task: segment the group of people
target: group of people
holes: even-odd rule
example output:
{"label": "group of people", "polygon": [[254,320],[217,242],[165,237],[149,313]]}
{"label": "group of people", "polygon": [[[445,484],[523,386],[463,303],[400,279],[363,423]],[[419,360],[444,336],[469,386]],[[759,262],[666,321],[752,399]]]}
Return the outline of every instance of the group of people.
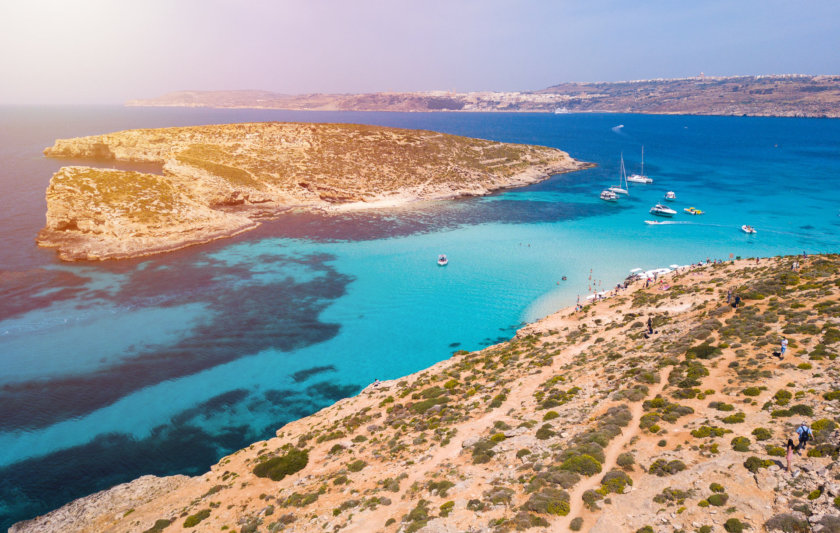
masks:
{"label": "group of people", "polygon": [[813,438],[813,433],[811,429],[804,420],[797,428],[796,432],[798,436],[798,444],[794,444],[793,439],[789,438],[787,442],[786,451],[786,468],[787,472],[791,472],[791,465],[794,452],[799,453],[799,451],[805,449],[807,442]]}
{"label": "group of people", "polygon": [[740,296],[736,294],[733,295],[732,291],[728,289],[727,294],[727,298],[726,300],[727,304],[731,304],[733,308],[737,308],[740,304],[741,300]]}

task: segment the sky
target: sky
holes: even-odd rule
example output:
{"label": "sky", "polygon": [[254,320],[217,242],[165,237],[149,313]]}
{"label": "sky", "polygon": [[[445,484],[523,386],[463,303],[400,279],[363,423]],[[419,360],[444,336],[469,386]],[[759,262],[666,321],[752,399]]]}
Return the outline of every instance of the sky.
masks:
{"label": "sky", "polygon": [[536,90],[567,81],[612,81],[705,75],[801,74],[840,74],[840,3],[836,0],[783,1],[773,0],[414,0],[236,0],[0,0],[0,104],[118,104],[133,98],[153,97],[175,90],[259,89],[282,93],[338,93],[443,90]]}

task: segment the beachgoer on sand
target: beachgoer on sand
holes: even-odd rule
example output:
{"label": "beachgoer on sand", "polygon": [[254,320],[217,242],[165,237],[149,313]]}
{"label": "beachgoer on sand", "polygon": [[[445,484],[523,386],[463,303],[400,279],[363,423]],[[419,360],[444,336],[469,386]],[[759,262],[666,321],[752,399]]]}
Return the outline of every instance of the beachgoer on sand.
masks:
{"label": "beachgoer on sand", "polygon": [[786,352],[788,344],[788,340],[786,338],[782,338],[780,350],[781,350],[781,357],[783,358]]}
{"label": "beachgoer on sand", "polygon": [[804,449],[806,446],[807,441],[813,438],[813,432],[804,420],[796,430],[799,437],[799,442],[797,446],[797,451]]}
{"label": "beachgoer on sand", "polygon": [[788,439],[786,450],[786,464],[787,462],[786,471],[789,473],[791,470],[791,465],[793,457],[793,454],[795,446],[792,439]]}

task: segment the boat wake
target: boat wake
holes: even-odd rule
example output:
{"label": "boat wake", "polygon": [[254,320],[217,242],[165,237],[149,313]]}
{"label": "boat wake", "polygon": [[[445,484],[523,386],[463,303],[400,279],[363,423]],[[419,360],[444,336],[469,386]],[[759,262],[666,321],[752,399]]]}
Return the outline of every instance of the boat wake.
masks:
{"label": "boat wake", "polygon": [[612,128],[610,129],[615,133],[625,135],[623,131],[622,130],[624,127],[623,123]]}

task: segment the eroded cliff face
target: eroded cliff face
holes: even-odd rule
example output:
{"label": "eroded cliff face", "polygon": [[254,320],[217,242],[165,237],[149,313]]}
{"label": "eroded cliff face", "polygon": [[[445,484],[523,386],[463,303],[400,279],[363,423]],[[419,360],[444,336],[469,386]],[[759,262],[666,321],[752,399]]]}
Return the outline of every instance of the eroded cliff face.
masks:
{"label": "eroded cliff face", "polygon": [[[836,531],[840,521],[840,430],[840,374],[836,362],[840,341],[840,260],[836,255],[805,258],[774,258],[682,268],[648,289],[641,280],[619,294],[587,305],[583,311],[563,310],[519,331],[514,339],[473,353],[463,352],[411,376],[370,386],[359,394],[278,429],[275,436],[224,457],[201,476],[143,479],[75,501],[56,511],[12,527],[13,532],[151,533],[157,531],[239,531],[432,533],[451,532],[495,533],[581,530],[605,533],[649,531]],[[810,422],[815,436],[786,473],[784,445],[802,419]],[[728,289],[744,297],[737,310],[725,303]],[[773,353],[783,335],[791,347],[783,358]],[[656,333],[645,336],[647,317]]]}
{"label": "eroded cliff face", "polygon": [[342,124],[254,123],[127,131],[74,139],[60,139],[44,153],[50,157],[163,164],[163,175],[103,168],[65,167],[54,175],[47,191],[47,223],[38,238],[38,245],[56,247],[62,260],[123,258],[162,252],[223,237],[256,227],[258,221],[291,208],[331,209],[397,205],[415,200],[486,194],[494,190],[537,182],[553,174],[589,167],[559,150],[536,146],[508,144],[425,131]]}

